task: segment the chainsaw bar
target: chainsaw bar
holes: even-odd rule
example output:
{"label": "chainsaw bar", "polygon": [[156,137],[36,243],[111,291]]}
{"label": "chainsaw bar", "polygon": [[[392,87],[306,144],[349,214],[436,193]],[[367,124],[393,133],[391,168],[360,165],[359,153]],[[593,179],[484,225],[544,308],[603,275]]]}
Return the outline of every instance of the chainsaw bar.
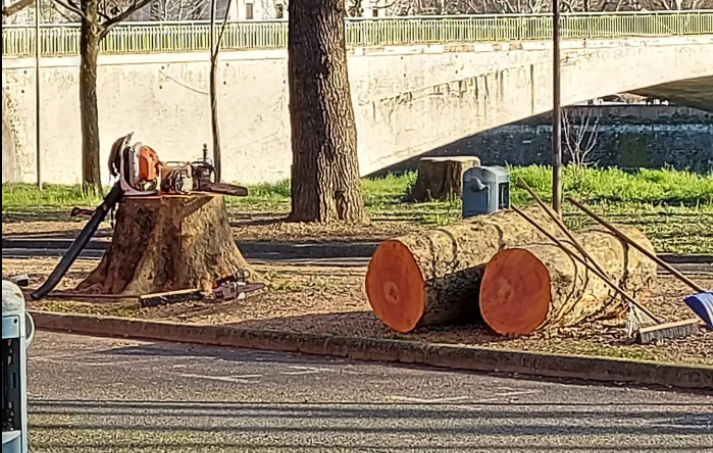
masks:
{"label": "chainsaw bar", "polygon": [[210,193],[229,196],[244,197],[248,196],[248,189],[244,187],[229,184],[221,183],[203,183],[197,188],[196,192]]}

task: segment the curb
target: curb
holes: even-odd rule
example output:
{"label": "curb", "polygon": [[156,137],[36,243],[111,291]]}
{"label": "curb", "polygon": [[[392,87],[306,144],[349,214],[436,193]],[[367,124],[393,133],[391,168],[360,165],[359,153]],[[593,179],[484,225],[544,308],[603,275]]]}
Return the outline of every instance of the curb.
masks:
{"label": "curb", "polygon": [[217,347],[224,347],[325,356],[363,361],[384,362],[428,366],[462,371],[491,372],[551,378],[645,385],[694,390],[710,390],[713,386],[713,367],[700,367],[614,359],[525,352],[466,346],[421,343],[410,341],[359,338],[276,331],[243,329],[226,326],[206,326],[117,318],[43,312],[30,312],[38,330],[102,337],[119,337],[140,340],[194,344]]}
{"label": "curb", "polygon": [[[295,256],[310,258],[370,258],[375,252],[380,243],[376,242],[350,243],[300,243],[278,242],[236,242],[243,255],[258,255],[275,254]],[[72,241],[68,239],[44,240],[2,239],[2,249],[67,249]],[[713,254],[686,255],[660,254],[659,257],[664,261],[670,264],[713,264]],[[107,250],[111,243],[107,240],[103,241],[91,240],[84,250]]]}

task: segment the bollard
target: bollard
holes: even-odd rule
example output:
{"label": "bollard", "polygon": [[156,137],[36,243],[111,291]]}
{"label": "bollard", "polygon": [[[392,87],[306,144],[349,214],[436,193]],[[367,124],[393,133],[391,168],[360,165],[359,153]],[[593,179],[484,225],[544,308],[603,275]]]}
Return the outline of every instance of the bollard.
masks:
{"label": "bollard", "polygon": [[27,350],[32,341],[34,333],[34,324],[31,316],[26,312],[25,299],[19,287],[11,282],[2,281],[2,369],[3,374],[2,419],[2,453],[28,453],[27,414]]}

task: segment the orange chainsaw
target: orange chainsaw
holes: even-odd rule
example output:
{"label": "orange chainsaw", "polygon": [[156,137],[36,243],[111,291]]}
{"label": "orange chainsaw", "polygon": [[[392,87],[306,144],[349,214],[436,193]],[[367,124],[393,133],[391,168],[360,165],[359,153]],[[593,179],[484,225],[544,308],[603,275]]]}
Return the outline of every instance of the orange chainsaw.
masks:
{"label": "orange chainsaw", "polygon": [[242,197],[249,195],[245,187],[215,182],[215,170],[207,157],[207,148],[203,149],[203,160],[191,163],[187,162],[162,162],[154,149],[139,142],[131,144],[133,133],[125,136],[116,141],[112,147],[109,163],[111,177],[119,179],[125,197],[155,196],[160,195],[200,193],[209,193]]}

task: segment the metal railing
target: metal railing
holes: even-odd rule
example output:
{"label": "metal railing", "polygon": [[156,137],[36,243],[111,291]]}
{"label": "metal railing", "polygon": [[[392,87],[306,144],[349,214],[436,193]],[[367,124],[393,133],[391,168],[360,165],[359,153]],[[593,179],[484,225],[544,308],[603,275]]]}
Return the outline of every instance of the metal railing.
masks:
{"label": "metal railing", "polygon": [[[346,21],[347,46],[352,47],[456,43],[543,41],[552,39],[552,19],[550,15],[478,15],[474,16],[444,16],[398,17],[374,19],[350,19]],[[562,17],[563,39],[600,39],[634,37],[657,37],[713,34],[713,10],[683,12],[592,14],[567,14]],[[105,54],[134,54],[208,51],[211,26],[206,22],[141,23],[131,22],[118,25],[101,43],[101,52]],[[226,50],[277,49],[286,48],[289,23],[285,20],[274,21],[244,21],[228,24],[222,47]],[[80,29],[77,24],[44,25],[41,32],[42,55],[50,57],[73,56],[79,53]],[[2,32],[3,57],[21,57],[34,55],[34,28],[23,26],[4,26]]]}

